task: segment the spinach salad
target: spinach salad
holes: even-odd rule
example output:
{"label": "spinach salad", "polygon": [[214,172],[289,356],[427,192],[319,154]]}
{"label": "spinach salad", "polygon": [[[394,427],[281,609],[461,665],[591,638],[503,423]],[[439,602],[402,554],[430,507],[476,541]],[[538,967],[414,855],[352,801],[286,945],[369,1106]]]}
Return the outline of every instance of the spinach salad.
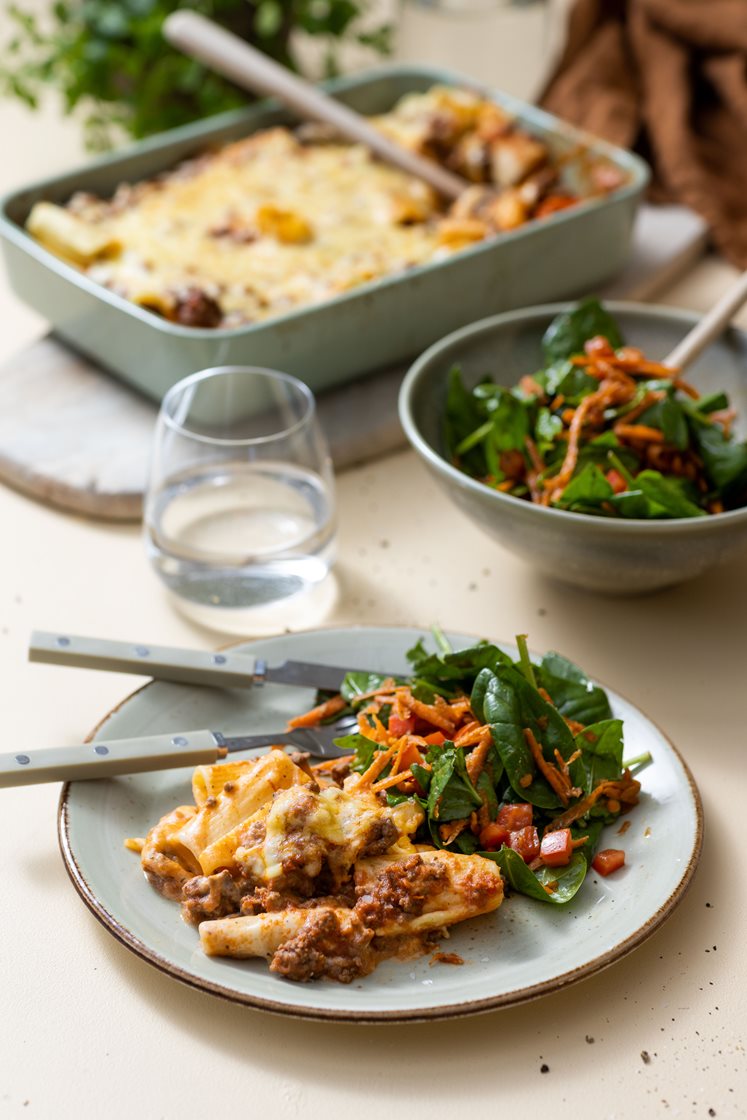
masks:
{"label": "spinach salad", "polygon": [[442,433],[449,459],[460,470],[496,490],[552,508],[615,518],[644,519],[694,518],[747,505],[747,443],[733,439],[734,412],[723,392],[701,395],[672,368],[646,358],[641,351],[625,344],[615,320],[595,299],[589,299],[555,318],[542,339],[543,368],[521,378],[518,385],[507,389],[487,377],[469,391],[457,365],[450,372]]}
{"label": "spinach salad", "polygon": [[[598,850],[602,830],[636,805],[641,785],[633,775],[650,761],[649,755],[623,762],[623,722],[613,717],[607,694],[578,667],[558,653],[549,653],[533,664],[523,635],[517,638],[518,661],[488,641],[454,652],[439,631],[434,630],[440,652],[428,654],[421,639],[407,654],[413,675],[401,679],[375,673],[349,672],[339,694],[308,715],[336,717],[348,710],[357,715],[358,731],[335,740],[349,754],[344,767],[366,776],[372,788],[392,806],[410,798],[422,808],[423,820],[415,839],[444,850],[486,856],[498,864],[508,887],[545,903],[564,904],[575,896],[591,867],[604,876],[625,862],[621,849]],[[338,762],[321,764],[317,769],[332,769]]]}

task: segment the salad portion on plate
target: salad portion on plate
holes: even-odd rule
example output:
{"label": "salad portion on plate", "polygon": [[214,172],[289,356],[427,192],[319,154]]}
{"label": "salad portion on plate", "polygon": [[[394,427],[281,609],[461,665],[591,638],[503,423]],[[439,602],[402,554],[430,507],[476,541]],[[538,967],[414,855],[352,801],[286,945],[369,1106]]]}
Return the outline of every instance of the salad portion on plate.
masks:
{"label": "salad portion on plate", "polygon": [[[281,729],[289,720],[339,718],[340,711],[356,710],[359,730],[341,744],[348,754],[341,764],[284,756],[295,779],[227,830],[201,831],[219,813],[202,811],[189,785],[196,778],[203,806],[217,801],[236,777],[218,767],[200,776],[179,770],[68,784],[61,800],[60,835],[65,862],[80,895],[106,927],[141,957],[186,983],[240,1002],[300,1016],[368,1021],[442,1017],[513,1004],[554,990],[611,964],[650,934],[678,903],[695,870],[701,844],[701,808],[692,778],[671,744],[633,705],[594,682],[559,654],[530,660],[523,638],[516,648],[451,635],[432,653],[422,631],[363,627],[296,634],[248,644],[242,649],[274,663],[288,657],[365,669],[347,676],[340,697],[317,697],[312,691],[273,686],[248,694],[155,683],[129,698],[98,730],[112,737],[163,733],[177,726],[218,726],[226,733]],[[190,874],[184,878],[242,885],[222,914],[203,912],[222,894],[210,883],[193,884],[190,897],[207,954],[193,925],[180,921],[173,901],[152,890],[123,838],[142,838],[177,806],[190,807],[181,828],[193,821]],[[311,915],[324,910],[361,926],[371,968],[353,966],[350,978],[304,968],[320,946],[311,944],[320,913],[283,958],[292,969],[267,969],[281,944],[294,940]],[[278,927],[287,933],[273,950],[262,935],[254,940],[264,960],[215,955],[223,937],[240,933],[241,926]],[[320,798],[339,808],[361,796],[368,806],[367,828],[355,828],[364,816],[317,812]],[[606,878],[609,863],[593,865],[599,849],[625,850],[625,866]],[[482,868],[491,885],[481,902],[469,884],[471,871]],[[297,814],[286,792],[295,784],[314,811]],[[651,756],[640,791],[628,764]],[[416,868],[430,863],[436,872],[432,891]],[[433,944],[445,927],[450,934],[447,944]],[[180,846],[166,843],[162,854],[174,855]],[[151,855],[160,845],[152,833]]]}

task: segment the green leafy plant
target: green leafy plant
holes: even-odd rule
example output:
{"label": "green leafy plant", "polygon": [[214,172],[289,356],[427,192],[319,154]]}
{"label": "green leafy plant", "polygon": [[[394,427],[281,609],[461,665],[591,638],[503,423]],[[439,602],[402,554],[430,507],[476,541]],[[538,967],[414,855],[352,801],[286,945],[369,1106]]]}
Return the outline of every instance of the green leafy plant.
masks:
{"label": "green leafy plant", "polygon": [[[18,98],[34,109],[47,86],[60,89],[67,111],[81,110],[89,148],[107,148],[122,130],[138,138],[247,103],[247,94],[170,47],[161,34],[162,21],[176,8],[186,6],[175,0],[57,0],[44,17],[16,2],[7,9],[12,31],[0,57],[0,93]],[[290,68],[299,70],[297,37],[310,36],[322,42],[324,69],[329,77],[337,71],[339,44],[351,41],[385,55],[390,49],[391,26],[384,24],[366,26],[367,0],[196,0],[188,6],[212,18]]]}

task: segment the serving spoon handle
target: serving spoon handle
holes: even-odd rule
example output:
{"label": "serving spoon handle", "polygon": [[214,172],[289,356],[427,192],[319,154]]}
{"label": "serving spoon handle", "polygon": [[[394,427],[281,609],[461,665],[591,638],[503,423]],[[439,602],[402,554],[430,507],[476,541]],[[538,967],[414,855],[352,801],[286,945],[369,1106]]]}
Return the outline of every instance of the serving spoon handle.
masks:
{"label": "serving spoon handle", "polygon": [[237,36],[196,12],[182,9],[169,14],[163,25],[163,35],[172,45],[247,90],[276,98],[300,117],[327,123],[348,140],[363,144],[383,160],[426,182],[440,194],[451,199],[457,198],[469,185],[466,180],[402,147],[382,134],[362,116],[266,56]]}
{"label": "serving spoon handle", "polygon": [[665,365],[681,369],[685,368],[695,360],[705,348],[721,334],[733,316],[747,300],[747,269],[703,317],[675,347],[663,361]]}

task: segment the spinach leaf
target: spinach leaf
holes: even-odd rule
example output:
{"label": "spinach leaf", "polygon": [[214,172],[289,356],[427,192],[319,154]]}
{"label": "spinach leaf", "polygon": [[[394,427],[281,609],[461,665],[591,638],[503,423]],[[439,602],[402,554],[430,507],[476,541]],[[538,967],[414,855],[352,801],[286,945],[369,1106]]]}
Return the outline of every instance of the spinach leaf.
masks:
{"label": "spinach leaf", "polygon": [[539,449],[545,445],[550,445],[554,442],[556,437],[564,427],[560,416],[553,414],[547,407],[543,407],[538,410],[537,418],[535,423],[534,434],[535,441]]}
{"label": "spinach leaf", "polygon": [[583,301],[572,310],[559,314],[552,322],[545,333],[542,342],[543,353],[548,363],[557,361],[583,352],[585,342],[598,335],[604,336],[615,349],[623,345],[623,339],[615,320],[602,306],[597,299],[591,298]]}
{"label": "spinach leaf", "polygon": [[571,781],[588,795],[601,781],[618,779],[622,771],[623,737],[622,721],[618,719],[608,719],[591,724],[576,736],[575,742],[576,748],[581,750],[582,754],[570,767]]}
{"label": "spinach leaf", "polygon": [[661,430],[667,443],[674,446],[679,450],[685,450],[689,444],[689,431],[685,411],[680,403],[668,395],[663,400],[658,401],[642,413],[636,422],[650,427],[657,428]]}
{"label": "spinach leaf", "polygon": [[534,379],[544,388],[549,399],[561,393],[568,404],[577,404],[584,396],[598,388],[598,381],[586,373],[567,359],[563,359],[550,364],[543,370],[534,375]]}
{"label": "spinach leaf", "polygon": [[589,461],[568,484],[564,489],[560,498],[552,504],[571,511],[580,507],[593,508],[595,512],[599,512],[600,507],[611,498],[614,492],[613,488],[598,465]]}
{"label": "spinach leaf", "polygon": [[613,496],[610,501],[621,517],[632,519],[654,519],[662,517],[664,513],[663,508],[653,503],[639,490],[630,490]]}
{"label": "spinach leaf", "polygon": [[715,486],[722,492],[745,485],[747,481],[747,444],[727,440],[723,433],[715,424],[693,424],[693,436],[705,466],[705,470]]}
{"label": "spinach leaf", "polygon": [[358,733],[354,733],[334,740],[334,745],[340,748],[347,753],[352,753],[356,756],[351,764],[351,769],[359,773],[365,772],[373,761],[375,751],[379,749],[377,743]]}
{"label": "spinach leaf", "polygon": [[[685,493],[686,485],[678,479],[666,478],[659,472],[652,470],[643,470],[635,478],[636,488],[652,503],[665,511],[661,516],[676,518],[707,516],[706,512],[693,502]],[[747,458],[745,458],[745,469],[747,472]]]}
{"label": "spinach leaf", "polygon": [[[465,387],[460,366],[455,365],[449,370],[443,422],[443,439],[450,455],[454,459],[459,444],[485,421],[486,417],[484,409],[473,394]],[[485,457],[479,445],[462,457],[462,466],[470,472],[479,476],[485,474]]]}
{"label": "spinach leaf", "polygon": [[[574,853],[569,864],[565,867],[553,868],[544,866],[535,871],[530,870],[518,853],[505,846],[500,851],[478,853],[497,863],[505,879],[512,889],[533,899],[557,905],[569,902],[575,895],[585,879],[588,867],[586,858],[578,851]],[[545,884],[554,888],[550,893],[545,889]]]}
{"label": "spinach leaf", "polygon": [[539,666],[542,683],[563,717],[588,725],[595,722],[609,719],[612,714],[607,694],[600,686],[593,684],[582,670],[570,660],[555,652],[549,652],[543,656]]}
{"label": "spinach leaf", "polygon": [[410,767],[413,776],[424,793],[427,794],[431,783],[432,771],[426,769],[418,763],[413,763]]}
{"label": "spinach leaf", "polygon": [[484,641],[466,649],[444,654],[429,654],[421,639],[406,655],[412,666],[414,674],[420,679],[433,685],[460,685],[465,692],[469,691],[475,679],[484,668],[493,668],[500,664],[512,665],[511,658],[496,646]]}
{"label": "spinach leaf", "polygon": [[521,400],[508,390],[502,387],[500,392],[486,402],[491,423],[489,440],[497,451],[524,450],[525,441],[530,429],[530,411],[534,403]]}
{"label": "spinach leaf", "polygon": [[470,696],[470,706],[472,711],[480,723],[484,723],[488,720],[485,714],[484,703],[485,695],[488,687],[493,678],[494,674],[492,668],[486,668],[480,671],[474,681]]}
{"label": "spinach leaf", "polygon": [[463,750],[455,748],[447,743],[443,747],[432,749],[428,754],[428,762],[433,766],[427,804],[428,817],[438,822],[462,819],[469,816],[471,812],[482,804],[481,798],[470,779],[466,769],[465,755]]}
{"label": "spinach leaf", "polygon": [[353,704],[359,697],[380,687],[387,678],[386,675],[371,672],[357,671],[347,673],[341,685],[340,692],[344,699]]}
{"label": "spinach leaf", "polygon": [[704,395],[695,401],[689,402],[692,409],[702,414],[708,414],[712,412],[727,409],[729,406],[729,401],[727,396],[723,391],[719,391]]}
{"label": "spinach leaf", "polygon": [[623,466],[630,471],[636,471],[639,467],[639,460],[637,455],[628,448],[621,446],[617,437],[613,431],[605,431],[582,445],[579,450],[578,463],[580,467],[590,461],[608,470],[611,464],[611,453],[615,454],[618,460],[622,462]]}
{"label": "spinach leaf", "polygon": [[[568,758],[575,748],[573,737],[558,709],[544,700],[540,694],[514,667],[500,667],[488,681],[481,680],[480,702],[484,717],[491,727],[494,742],[505,767],[506,774],[517,797],[543,808],[557,808],[560,804],[558,797],[537,769],[524,735],[524,728],[530,729],[549,761],[555,762],[553,751],[557,749],[563,758]],[[532,783],[525,787],[521,781],[531,773]]]}

